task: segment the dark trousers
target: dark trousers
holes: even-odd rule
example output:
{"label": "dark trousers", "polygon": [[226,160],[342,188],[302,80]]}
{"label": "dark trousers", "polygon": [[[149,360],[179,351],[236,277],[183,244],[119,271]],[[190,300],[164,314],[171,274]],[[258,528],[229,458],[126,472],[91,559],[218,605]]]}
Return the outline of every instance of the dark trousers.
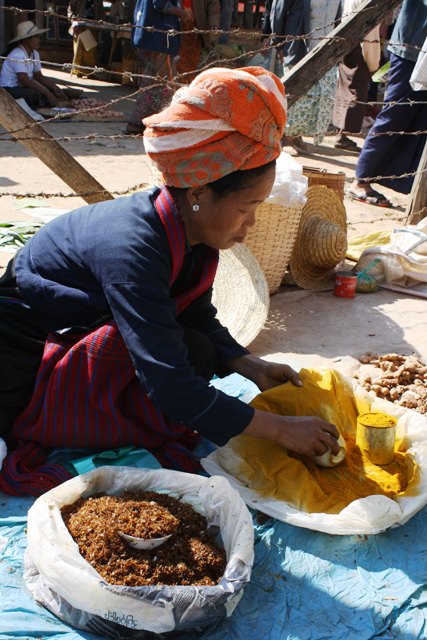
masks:
{"label": "dark trousers", "polygon": [[[391,178],[387,176],[399,176],[405,173],[411,173],[416,171],[418,167],[426,139],[426,134],[408,135],[403,135],[399,132],[410,133],[420,131],[425,131],[427,120],[427,106],[421,102],[427,102],[427,91],[413,91],[408,81],[416,63],[392,54],[390,58],[391,64],[385,101],[398,104],[391,104],[384,107],[379,114],[365,141],[356,166],[355,174],[357,179],[363,181],[373,181],[384,185],[398,192],[409,193],[412,187],[414,176]],[[384,132],[397,132],[395,135],[375,135]],[[380,179],[376,176],[386,176]]]}
{"label": "dark trousers", "polygon": [[25,99],[25,100],[31,109],[36,110],[43,107],[49,107],[49,103],[47,99],[43,94],[36,90],[31,88],[23,87],[5,87],[6,91],[16,100],[21,98]]}

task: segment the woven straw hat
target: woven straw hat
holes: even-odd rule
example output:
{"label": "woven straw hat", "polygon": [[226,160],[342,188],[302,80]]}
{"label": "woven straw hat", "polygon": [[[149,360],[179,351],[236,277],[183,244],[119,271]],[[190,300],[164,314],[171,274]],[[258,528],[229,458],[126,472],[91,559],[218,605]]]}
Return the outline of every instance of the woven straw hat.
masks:
{"label": "woven straw hat", "polygon": [[228,329],[231,334],[242,346],[246,346],[254,340],[266,322],[270,301],[268,285],[265,277],[259,264],[248,248],[242,244],[236,244],[232,248],[220,251],[219,264],[213,287],[212,301],[217,310],[217,316],[221,323]]}
{"label": "woven straw hat", "polygon": [[18,23],[15,37],[9,41],[8,45],[9,44],[30,38],[35,36],[40,35],[48,31],[48,29],[40,29],[36,26],[34,22],[28,20]]}
{"label": "woven straw hat", "polygon": [[[240,345],[246,346],[254,340],[265,324],[268,315],[270,300],[269,284],[259,263],[250,250],[244,244],[236,244],[230,249],[220,251],[219,263],[213,287],[212,303],[217,308],[217,316],[223,326],[225,326]],[[160,185],[164,183],[162,175],[153,161],[149,164],[151,184]]]}
{"label": "woven straw hat", "polygon": [[292,277],[295,283],[303,289],[324,290],[333,288],[335,279],[334,268],[345,258],[347,247],[347,231],[345,207],[335,191],[325,186],[318,185],[307,188],[307,201],[302,211],[300,223],[289,265]]}

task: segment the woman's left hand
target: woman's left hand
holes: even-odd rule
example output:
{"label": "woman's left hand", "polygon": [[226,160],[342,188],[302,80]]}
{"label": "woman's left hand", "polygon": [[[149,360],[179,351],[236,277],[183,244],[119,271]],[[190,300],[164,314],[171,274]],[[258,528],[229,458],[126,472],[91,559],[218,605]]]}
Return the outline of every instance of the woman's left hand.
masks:
{"label": "woman's left hand", "polygon": [[250,354],[234,359],[228,363],[230,369],[253,381],[258,386],[261,392],[284,383],[290,381],[296,386],[302,386],[302,383],[297,372],[288,365],[284,364],[268,362]]}
{"label": "woman's left hand", "polygon": [[261,391],[265,391],[276,386],[283,384],[286,382],[291,381],[296,386],[302,386],[301,380],[297,372],[291,367],[285,364],[266,362],[267,361],[259,360],[264,365],[259,367],[257,374],[257,379],[254,381]]}

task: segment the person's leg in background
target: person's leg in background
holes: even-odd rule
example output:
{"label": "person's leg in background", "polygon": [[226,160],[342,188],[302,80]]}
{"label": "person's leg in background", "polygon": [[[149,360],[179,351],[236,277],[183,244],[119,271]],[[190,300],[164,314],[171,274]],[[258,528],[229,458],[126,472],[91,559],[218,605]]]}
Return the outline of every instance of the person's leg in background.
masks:
{"label": "person's leg in background", "polygon": [[5,87],[5,90],[16,100],[23,98],[31,109],[36,110],[42,107],[50,107],[49,103],[46,97],[42,94],[36,90],[26,87]]}
{"label": "person's leg in background", "polygon": [[332,123],[338,130],[334,146],[338,148],[356,152],[360,151],[358,144],[345,134],[350,133],[360,133],[366,109],[366,104],[370,82],[370,73],[363,57],[361,46],[357,45],[354,49],[345,56],[338,69],[339,74]]}
{"label": "person's leg in background", "polygon": [[[144,129],[142,122],[143,119],[161,111],[170,101],[174,93],[172,88],[167,84],[166,80],[174,71],[169,55],[164,53],[142,49],[138,49],[138,72],[142,77],[138,78],[138,82],[140,90],[136,99],[136,104],[128,122],[126,129],[126,133],[132,135],[139,135],[143,133]],[[163,82],[157,78],[164,78]]]}
{"label": "person's leg in background", "polygon": [[[350,196],[354,199],[385,207],[390,206],[388,199],[372,189],[371,182],[378,182],[401,193],[410,193],[414,176],[403,176],[403,174],[416,172],[425,141],[425,135],[401,135],[400,132],[410,133],[425,129],[425,107],[422,103],[427,99],[427,91],[412,91],[409,81],[415,63],[391,53],[390,60],[391,64],[388,85],[385,97],[386,104],[379,114],[365,141],[356,166],[355,178],[350,188]],[[385,135],[395,131],[397,135]],[[388,176],[398,176],[393,178]]]}
{"label": "person's leg in background", "polygon": [[80,36],[86,29],[81,27],[77,27],[73,36],[73,60],[71,74],[75,75],[78,77],[85,77],[90,75],[97,63],[97,47],[96,45],[89,49],[86,49]]}
{"label": "person's leg in background", "polygon": [[218,39],[219,44],[228,44],[230,38],[228,32],[230,31],[234,12],[235,8],[235,0],[221,0],[220,30],[223,32]]}

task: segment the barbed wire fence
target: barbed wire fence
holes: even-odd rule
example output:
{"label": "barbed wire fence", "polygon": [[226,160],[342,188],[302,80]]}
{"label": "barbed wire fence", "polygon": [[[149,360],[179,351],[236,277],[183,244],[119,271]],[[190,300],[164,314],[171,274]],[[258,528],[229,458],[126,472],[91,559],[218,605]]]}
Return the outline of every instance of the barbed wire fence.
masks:
{"label": "barbed wire fence", "polygon": [[[232,28],[226,31],[218,29],[214,31],[195,28],[187,30],[163,30],[152,27],[141,27],[127,23],[116,24],[105,20],[96,20],[84,19],[86,27],[101,30],[122,30],[144,29],[151,32],[159,32],[170,36],[196,34],[201,36],[205,34],[213,35],[217,38],[226,34],[231,41],[244,40],[244,50],[240,50],[234,55],[221,56],[221,47],[208,52],[194,70],[186,73],[175,73],[172,78],[142,74],[133,69],[120,71],[102,66],[79,66],[79,71],[89,77],[106,76],[117,84],[128,84],[130,93],[103,102],[99,105],[83,107],[76,107],[76,115],[95,114],[120,105],[122,101],[135,100],[142,93],[160,86],[168,86],[175,91],[186,84],[187,79],[197,73],[213,67],[232,67],[246,66],[254,56],[261,54],[267,59],[272,51],[279,53],[284,44],[303,39],[318,42],[337,40],[342,38],[316,35],[316,30],[299,36],[282,36],[278,34],[263,35],[260,29],[251,29]],[[67,118],[67,114],[59,113],[50,117],[46,117],[42,123],[38,122],[7,131],[0,131],[0,157],[1,155],[1,143],[9,143],[16,140],[15,135],[19,134],[19,141],[32,140],[44,141],[48,140],[66,144],[76,141],[94,141],[104,139],[116,140],[134,138],[134,135],[124,133],[102,134],[95,131],[85,135],[49,136],[49,138],[31,132],[31,128],[37,128]],[[18,193],[14,191],[0,191],[0,196],[11,196],[17,198],[64,198],[83,197],[91,194],[85,193],[42,192],[36,193]],[[401,102],[382,100],[361,101],[352,99],[347,101],[340,99],[342,107],[360,105],[376,109],[397,104],[401,107],[410,108],[415,104],[427,104],[427,102]],[[16,14],[24,13],[42,17],[56,18],[69,24],[69,19],[62,14],[49,10],[25,10],[13,7],[0,7],[0,11],[10,11]],[[76,65],[72,62],[58,63],[41,59],[41,65],[52,69],[71,74]],[[382,131],[370,135],[383,136],[427,136],[427,128],[416,131]],[[390,180],[420,175],[419,170],[395,175],[380,175],[369,178],[373,182],[386,179]],[[140,183],[123,190],[109,191],[114,196],[127,195],[147,186],[147,183]],[[383,48],[384,40],[359,39],[354,41],[355,45],[361,42],[377,43]],[[293,96],[295,100],[302,98],[315,101],[319,98],[309,94]],[[411,46],[419,52],[423,51],[422,47],[388,41],[389,44],[403,44],[407,47]],[[332,106],[336,100],[335,96],[322,96],[323,100],[330,101]],[[308,137],[325,132],[309,131]],[[325,26],[333,30],[335,22]],[[0,64],[8,57],[4,55],[0,57]],[[138,86],[141,81],[146,81],[143,87]]]}

